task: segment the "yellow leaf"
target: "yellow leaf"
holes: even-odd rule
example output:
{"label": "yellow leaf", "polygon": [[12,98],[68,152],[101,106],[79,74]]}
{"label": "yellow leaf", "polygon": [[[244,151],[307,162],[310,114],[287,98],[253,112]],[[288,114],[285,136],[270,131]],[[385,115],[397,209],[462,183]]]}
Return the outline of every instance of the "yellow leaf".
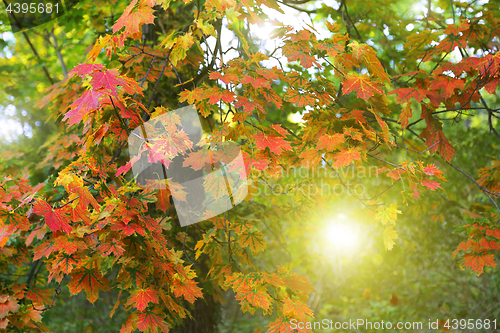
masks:
{"label": "yellow leaf", "polygon": [[398,235],[396,231],[392,225],[386,227],[383,233],[384,243],[386,250],[392,250],[394,243],[394,239],[398,239]]}
{"label": "yellow leaf", "polygon": [[215,37],[216,35],[215,29],[214,29],[213,25],[207,22],[203,22],[205,21],[201,18],[195,21],[197,28],[201,30],[205,36],[206,37],[208,37],[210,35]]}
{"label": "yellow leaf", "polygon": [[397,203],[394,203],[389,206],[385,208],[383,206],[379,206],[377,214],[375,215],[375,219],[380,221],[383,225],[385,225],[389,223],[394,225],[397,218],[397,214],[401,214],[401,211],[397,210]]}

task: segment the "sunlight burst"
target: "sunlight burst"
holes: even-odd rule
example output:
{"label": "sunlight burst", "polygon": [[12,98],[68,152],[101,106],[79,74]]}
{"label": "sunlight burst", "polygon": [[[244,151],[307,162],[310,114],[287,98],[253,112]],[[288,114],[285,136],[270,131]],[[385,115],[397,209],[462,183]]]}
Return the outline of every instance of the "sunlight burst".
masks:
{"label": "sunlight burst", "polygon": [[349,222],[344,214],[340,214],[333,220],[329,221],[329,225],[325,232],[325,236],[328,240],[336,249],[344,251],[352,251],[359,246],[359,235],[357,229],[351,220]]}

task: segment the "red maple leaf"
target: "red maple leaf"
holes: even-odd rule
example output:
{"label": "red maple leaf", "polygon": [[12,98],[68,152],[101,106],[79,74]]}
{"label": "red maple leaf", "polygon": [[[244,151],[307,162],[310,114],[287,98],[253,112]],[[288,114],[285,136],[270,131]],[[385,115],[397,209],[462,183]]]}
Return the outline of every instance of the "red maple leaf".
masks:
{"label": "red maple leaf", "polygon": [[152,303],[156,303],[156,305],[159,301],[157,293],[153,288],[149,287],[150,288],[143,289],[139,289],[132,292],[130,297],[127,303],[127,305],[135,304],[135,307],[140,311],[144,311],[150,302]]}
{"label": "red maple leaf", "polygon": [[103,277],[101,273],[92,269],[85,268],[81,268],[71,273],[71,280],[68,284],[68,288],[73,295],[78,293],[84,289],[87,295],[87,299],[92,303],[96,301],[98,297],[98,291],[101,290],[105,291],[109,290],[109,281]]}
{"label": "red maple leaf", "polygon": [[53,208],[47,203],[43,199],[38,199],[34,205],[34,213],[43,216],[47,225],[51,231],[55,232],[61,230],[67,233],[71,233],[72,229],[66,221],[66,216],[58,210]]}
{"label": "red maple leaf", "polygon": [[117,89],[118,85],[124,85],[125,83],[123,79],[119,77],[119,72],[115,69],[111,69],[113,70],[109,70],[102,72],[96,72],[91,75],[93,79],[90,81],[90,85],[92,86],[95,91],[102,89],[110,92],[112,96],[116,96]]}
{"label": "red maple leaf", "polygon": [[82,121],[83,116],[84,116],[91,111],[99,108],[100,104],[99,99],[103,96],[103,92],[101,91],[88,90],[80,96],[74,103],[70,105],[70,111],[67,112],[64,117],[63,120],[69,119],[68,123],[69,127]]}
{"label": "red maple leaf", "polygon": [[424,186],[425,186],[432,190],[436,190],[437,188],[441,188],[440,184],[437,182],[431,180],[425,179],[426,180],[422,180],[421,184]]}
{"label": "red maple leaf", "polygon": [[431,93],[427,90],[414,87],[416,88],[399,88],[392,91],[388,92],[388,95],[395,94],[397,95],[397,102],[400,103],[404,103],[409,102],[411,98],[420,103],[424,98],[428,97],[427,95]]}
{"label": "red maple leaf", "polygon": [[136,324],[137,322],[137,327],[140,331],[145,332],[143,331],[152,332],[158,332],[158,328],[162,332],[168,332],[168,325],[161,316],[152,312],[142,313],[137,315]]}
{"label": "red maple leaf", "polygon": [[429,88],[436,90],[440,90],[440,94],[445,98],[450,98],[454,93],[455,89],[463,90],[465,84],[465,80],[453,78],[445,75],[438,75],[431,83]]}
{"label": "red maple leaf", "polygon": [[79,77],[83,78],[87,75],[92,73],[103,69],[103,65],[101,64],[80,64],[76,66],[67,74],[70,78],[76,75],[81,76]]}

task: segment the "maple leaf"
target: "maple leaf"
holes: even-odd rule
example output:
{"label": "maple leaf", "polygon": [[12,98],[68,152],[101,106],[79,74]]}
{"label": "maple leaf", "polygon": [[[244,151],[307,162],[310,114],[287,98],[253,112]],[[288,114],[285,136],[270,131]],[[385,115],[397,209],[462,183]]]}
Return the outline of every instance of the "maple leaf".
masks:
{"label": "maple leaf", "polygon": [[137,314],[136,312],[132,312],[127,318],[127,319],[123,325],[122,326],[119,333],[131,333],[134,331],[136,331],[137,325],[136,323],[137,319]]}
{"label": "maple leaf", "polygon": [[224,89],[221,89],[217,87],[210,88],[212,89],[206,91],[206,95],[209,99],[209,103],[213,105],[217,103],[221,100],[222,100],[227,103],[231,103],[234,101],[235,97],[233,93],[228,90]]}
{"label": "maple leaf", "polygon": [[13,312],[17,312],[20,307],[16,300],[10,296],[8,295],[1,295],[0,298],[0,318],[6,317],[9,312],[15,313]]}
{"label": "maple leaf", "polygon": [[431,112],[423,110],[422,114],[422,118],[424,118],[428,126],[421,132],[420,137],[425,138],[427,146],[431,149],[428,150],[433,153],[439,150],[439,154],[447,161],[450,162],[453,157],[455,153],[454,149],[451,145],[448,140],[445,136],[441,129],[441,125],[438,120],[432,117]]}
{"label": "maple leaf", "polygon": [[[355,140],[360,141],[362,141],[362,135],[359,130],[351,127],[345,127],[343,133],[345,135],[350,137]],[[379,119],[378,117],[377,120]]]}
{"label": "maple leaf", "polygon": [[7,318],[3,318],[1,319],[0,320],[0,329],[6,329],[9,322],[9,319]]}
{"label": "maple leaf", "polygon": [[209,78],[213,80],[220,80],[226,84],[228,84],[234,82],[238,80],[238,75],[231,73],[226,73],[223,75],[219,72],[212,72],[209,74]]}
{"label": "maple leaf", "polygon": [[149,287],[145,289],[138,289],[132,292],[130,297],[126,305],[130,305],[134,304],[136,308],[140,311],[144,311],[150,302],[157,304],[159,301],[157,293],[153,288]]}
{"label": "maple leaf", "polygon": [[142,332],[156,332],[167,333],[169,330],[168,325],[160,315],[152,312],[142,313],[137,315],[136,323],[138,329]]}
{"label": "maple leaf", "polygon": [[65,235],[61,235],[55,239],[54,251],[58,251],[62,250],[62,252],[63,252],[70,255],[76,252],[80,249],[83,249],[87,247],[85,243],[81,240],[77,238],[73,238]]}
{"label": "maple leaf", "polygon": [[200,170],[204,167],[209,166],[211,172],[211,150],[209,149],[201,149],[199,150],[194,152],[190,152],[184,159],[183,166],[186,167],[190,167],[195,170]]}
{"label": "maple leaf", "polygon": [[43,256],[47,257],[48,258],[52,252],[54,248],[54,241],[45,240],[45,241],[37,246],[34,250],[34,261],[38,260]]}
{"label": "maple leaf", "polygon": [[182,278],[184,279],[182,282],[180,278],[173,279],[173,284],[171,285],[171,289],[176,297],[183,296],[185,300],[192,304],[193,304],[196,298],[202,298],[203,294],[201,290],[197,285],[196,282],[190,279]]}
{"label": "maple leaf", "polygon": [[445,75],[439,75],[431,82],[430,87],[431,89],[440,90],[440,94],[445,98],[450,98],[454,93],[455,89],[462,90],[465,86],[465,80],[453,78]]}
{"label": "maple leaf", "polygon": [[109,289],[109,281],[99,272],[93,269],[85,268],[81,268],[71,273],[71,280],[68,284],[68,288],[73,296],[83,290],[85,290],[88,300],[93,304],[97,299],[99,290],[108,291]]}
{"label": "maple leaf", "polygon": [[365,50],[364,57],[364,61],[367,67],[371,74],[372,74],[382,82],[390,83],[390,79],[379,60],[374,49],[368,45],[363,45]]}
{"label": "maple leaf", "polygon": [[208,12],[212,12],[213,8],[214,8],[220,13],[226,12],[225,11],[229,8],[237,6],[235,0],[209,0],[205,2],[205,6]]}
{"label": "maple leaf", "polygon": [[259,157],[260,156],[251,155],[246,152],[242,152],[244,153],[242,154],[245,166],[245,170],[249,172],[254,169],[256,170],[263,171],[267,169],[270,162],[268,159]]}
{"label": "maple leaf", "polygon": [[31,320],[32,321],[37,322],[41,322],[42,320],[41,314],[44,313],[42,312],[44,311],[31,308],[31,309],[28,310],[25,315],[24,322],[26,323]]}
{"label": "maple leaf", "polygon": [[165,212],[170,205],[170,201],[169,199],[170,197],[170,193],[168,190],[164,189],[159,189],[157,196],[156,207],[161,210]]}
{"label": "maple leaf", "polygon": [[47,232],[47,226],[44,224],[43,226],[36,229],[31,232],[26,239],[26,246],[29,247],[34,239],[35,237],[40,240],[43,239],[43,238]]}
{"label": "maple leaf", "polygon": [[101,256],[107,256],[113,253],[116,257],[118,257],[122,255],[124,251],[124,249],[122,246],[122,242],[118,239],[114,237],[113,236],[110,240],[106,239],[106,242],[104,242],[97,248],[101,254]]}
{"label": "maple leaf", "polygon": [[333,164],[335,168],[339,168],[343,166],[348,166],[353,160],[357,160],[361,159],[361,156],[358,148],[354,147],[347,150],[340,151],[339,153],[335,154],[334,158],[335,160],[334,164]]}
{"label": "maple leaf", "polygon": [[388,225],[390,226],[386,226],[383,232],[384,245],[385,245],[386,250],[392,250],[394,244],[394,239],[398,239],[398,235],[396,231],[392,225]]}
{"label": "maple leaf", "polygon": [[30,300],[31,301],[35,304],[41,305],[45,304],[49,304],[53,296],[53,290],[47,289],[45,289],[33,288],[33,290],[29,290],[26,294],[26,299]]}
{"label": "maple leaf", "polygon": [[431,180],[425,179],[421,182],[422,185],[427,187],[431,190],[436,190],[437,188],[441,188],[440,184],[437,182]]}
{"label": "maple leaf", "polygon": [[210,172],[204,179],[204,187],[207,192],[211,193],[211,197],[216,200],[228,195],[228,190],[226,184],[225,176],[220,172]]}
{"label": "maple leaf", "polygon": [[144,24],[150,24],[154,22],[155,16],[153,15],[154,11],[151,7],[145,5],[141,2],[137,6],[138,0],[133,0],[126,8],[122,15],[116,22],[112,27],[114,33],[115,33],[125,27],[123,34],[124,38],[129,37],[136,38],[142,34],[141,27]]}
{"label": "maple leaf", "polygon": [[268,88],[264,88],[259,91],[265,99],[265,100],[269,102],[273,102],[275,104],[277,108],[281,108],[282,106],[282,100],[272,89]]}
{"label": "maple leaf", "polygon": [[308,93],[302,93],[298,90],[297,89],[289,88],[285,94],[285,100],[294,104],[298,106],[298,107],[302,107],[306,105],[313,105],[315,102],[315,97],[312,95]]}
{"label": "maple leaf", "polygon": [[79,77],[83,78],[87,75],[91,74],[96,71],[102,70],[104,65],[100,64],[80,64],[76,66],[67,74],[70,78],[76,75],[81,76]]}
{"label": "maple leaf", "polygon": [[332,40],[327,40],[320,42],[317,47],[318,49],[326,51],[327,55],[330,57],[335,58],[338,54],[343,52],[345,50],[344,49],[343,45]]}
{"label": "maple leaf", "polygon": [[293,300],[289,298],[285,298],[283,302],[283,312],[286,316],[296,318],[300,321],[305,321],[309,317],[314,317],[312,310],[303,302],[297,299]]}
{"label": "maple leaf", "polygon": [[398,96],[396,98],[398,103],[405,103],[409,102],[411,98],[412,98],[419,103],[423,101],[423,99],[427,97],[427,96],[430,92],[427,90],[415,87],[411,88],[399,88],[388,92],[388,95],[395,94]]}
{"label": "maple leaf", "polygon": [[258,89],[256,88],[262,87],[266,87],[270,88],[270,84],[268,80],[266,78],[260,77],[253,77],[246,75],[240,81],[240,83],[245,84],[251,84],[253,88]]}
{"label": "maple leaf", "polygon": [[288,42],[284,45],[282,50],[284,56],[286,56],[288,61],[291,62],[298,60],[304,68],[309,68],[315,65],[320,68],[321,67],[314,57],[315,56],[311,56],[311,49],[307,41],[303,41],[299,42],[293,43]]}
{"label": "maple leaf", "polygon": [[397,218],[397,214],[402,214],[401,211],[397,210],[397,203],[394,203],[387,207],[379,206],[377,212],[375,219],[380,221],[383,225],[385,225],[389,223],[394,225]]}
{"label": "maple leaf", "polygon": [[250,247],[252,253],[256,253],[263,250],[266,246],[266,242],[262,233],[257,231],[247,231],[249,230],[245,231],[239,235],[238,243],[243,247]]}
{"label": "maple leaf", "polygon": [[43,216],[47,225],[51,231],[55,232],[61,230],[67,233],[71,233],[72,229],[66,221],[66,216],[58,210],[53,208],[47,203],[41,199],[37,199],[34,205],[34,213]]}
{"label": "maple leaf", "polygon": [[365,75],[353,74],[348,74],[343,84],[344,94],[346,95],[354,91],[356,91],[358,98],[361,98],[366,101],[375,94],[383,94],[382,89],[376,84],[371,81],[369,76]]}
{"label": "maple leaf", "polygon": [[299,157],[304,160],[301,161],[301,165],[305,167],[312,167],[316,166],[320,163],[322,159],[322,152],[315,149],[309,149],[311,150],[306,150],[300,153]]}
{"label": "maple leaf", "polygon": [[116,173],[115,176],[117,177],[122,174],[125,173],[126,173],[131,169],[133,164],[141,159],[141,157],[142,156],[138,155],[134,157],[128,162],[123,166],[118,168]]}
{"label": "maple leaf", "polygon": [[497,87],[500,83],[500,78],[493,78],[493,79],[486,84],[485,83],[484,89],[490,94],[495,94]]}
{"label": "maple leaf", "polygon": [[252,114],[254,109],[256,108],[263,113],[265,113],[265,109],[262,107],[260,103],[251,101],[247,98],[243,96],[238,96],[238,99],[236,103],[235,102],[235,107],[241,107],[243,108],[243,112],[250,114]]}
{"label": "maple leaf", "polygon": [[[74,266],[78,265],[79,261],[77,257],[73,255],[64,254],[59,253],[55,257],[53,261],[52,260],[51,274],[53,274],[57,272],[61,272],[65,274],[68,274],[73,270]],[[49,276],[49,280],[50,282],[50,278]]]}
{"label": "maple leaf", "polygon": [[409,123],[409,120],[412,116],[412,112],[411,103],[407,103],[402,107],[402,111],[399,117],[399,122],[400,122],[403,129],[406,129]]}
{"label": "maple leaf", "polygon": [[117,308],[119,307],[120,303],[120,299],[122,292],[122,290],[120,290],[118,294],[117,301],[116,301],[114,306],[113,307],[110,314],[110,318],[112,318]]}
{"label": "maple leaf", "polygon": [[103,95],[102,91],[88,90],[81,95],[74,103],[70,105],[70,110],[64,115],[63,121],[68,120],[68,126],[74,125],[82,121],[83,117],[93,110],[97,110],[101,104],[99,100]]}
{"label": "maple leaf", "polygon": [[489,254],[486,252],[480,252],[478,253],[471,253],[464,255],[462,262],[462,268],[469,268],[473,270],[478,276],[483,273],[484,267],[488,267],[495,268],[496,266],[495,258],[493,254]]}
{"label": "maple leaf", "polygon": [[267,135],[260,133],[253,135],[258,150],[265,150],[267,146],[270,150],[270,151],[277,155],[281,154],[281,150],[286,150],[291,151],[292,149],[289,143],[283,139],[284,138],[279,136],[273,135]]}
{"label": "maple leaf", "polygon": [[94,90],[95,91],[102,89],[111,93],[112,96],[117,96],[117,91],[118,85],[124,85],[125,81],[119,77],[119,72],[115,69],[111,69],[113,70],[108,70],[103,72],[99,71],[92,74],[92,79],[90,83]]}
{"label": "maple leaf", "polygon": [[[237,293],[236,299],[239,301],[244,303],[244,306],[248,304],[257,307],[261,308],[266,311],[270,309],[271,305],[270,296],[265,290],[252,288],[242,288],[235,289],[236,295]],[[247,308],[253,312],[253,309]]]}
{"label": "maple leaf", "polygon": [[180,61],[185,59],[187,55],[187,52],[190,48],[193,45],[194,41],[192,34],[192,32],[186,32],[186,33],[176,38],[175,46],[173,50],[170,55],[170,59],[171,63],[175,66]]}
{"label": "maple leaf", "polygon": [[196,100],[197,101],[205,99],[205,97],[206,93],[204,89],[200,87],[196,87],[195,89],[191,90],[187,90],[187,89],[179,93],[180,99],[179,97],[180,102],[183,102],[187,100],[189,104],[193,104]]}
{"label": "maple leaf", "polygon": [[[290,319],[280,316],[277,318],[272,322],[267,325],[269,328],[266,333],[308,333],[313,332],[309,329],[302,329],[297,326],[297,328],[292,329],[290,322]],[[302,326],[300,327],[304,327],[306,325]]]}

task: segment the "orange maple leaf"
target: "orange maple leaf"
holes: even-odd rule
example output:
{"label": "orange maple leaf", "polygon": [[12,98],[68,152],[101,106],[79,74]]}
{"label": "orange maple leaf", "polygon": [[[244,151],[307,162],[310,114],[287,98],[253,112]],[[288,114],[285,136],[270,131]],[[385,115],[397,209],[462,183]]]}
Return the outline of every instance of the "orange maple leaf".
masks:
{"label": "orange maple leaf", "polygon": [[357,160],[361,159],[361,156],[358,148],[354,147],[347,150],[342,151],[338,153],[334,156],[335,161],[333,165],[337,168],[339,168],[343,166],[348,166],[353,160]]}
{"label": "orange maple leaf", "polygon": [[496,264],[494,255],[486,252],[481,252],[477,253],[471,253],[464,255],[462,263],[462,268],[470,268],[478,275],[482,274],[484,267],[490,267],[495,268]]}
{"label": "orange maple leaf", "polygon": [[112,27],[114,33],[115,33],[125,26],[125,29],[122,36],[136,38],[142,34],[141,26],[146,23],[150,24],[154,22],[155,17],[153,14],[154,10],[150,7],[146,5],[141,2],[137,6],[138,0],[133,0],[127,7],[122,15]]}
{"label": "orange maple leaf", "polygon": [[369,76],[365,75],[353,74],[348,74],[343,84],[344,94],[346,95],[354,91],[356,91],[358,97],[366,101],[375,94],[383,94],[382,89],[375,83],[371,81]]}
{"label": "orange maple leaf", "polygon": [[289,143],[283,139],[283,137],[272,135],[267,135],[260,133],[254,135],[254,137],[257,149],[264,150],[267,146],[270,150],[270,151],[277,155],[281,154],[282,150],[286,150],[291,151],[292,149]]}
{"label": "orange maple leaf", "polygon": [[306,304],[299,300],[293,300],[289,298],[286,298],[283,303],[283,313],[290,317],[296,318],[300,321],[305,321],[309,317],[314,317],[312,310]]}

